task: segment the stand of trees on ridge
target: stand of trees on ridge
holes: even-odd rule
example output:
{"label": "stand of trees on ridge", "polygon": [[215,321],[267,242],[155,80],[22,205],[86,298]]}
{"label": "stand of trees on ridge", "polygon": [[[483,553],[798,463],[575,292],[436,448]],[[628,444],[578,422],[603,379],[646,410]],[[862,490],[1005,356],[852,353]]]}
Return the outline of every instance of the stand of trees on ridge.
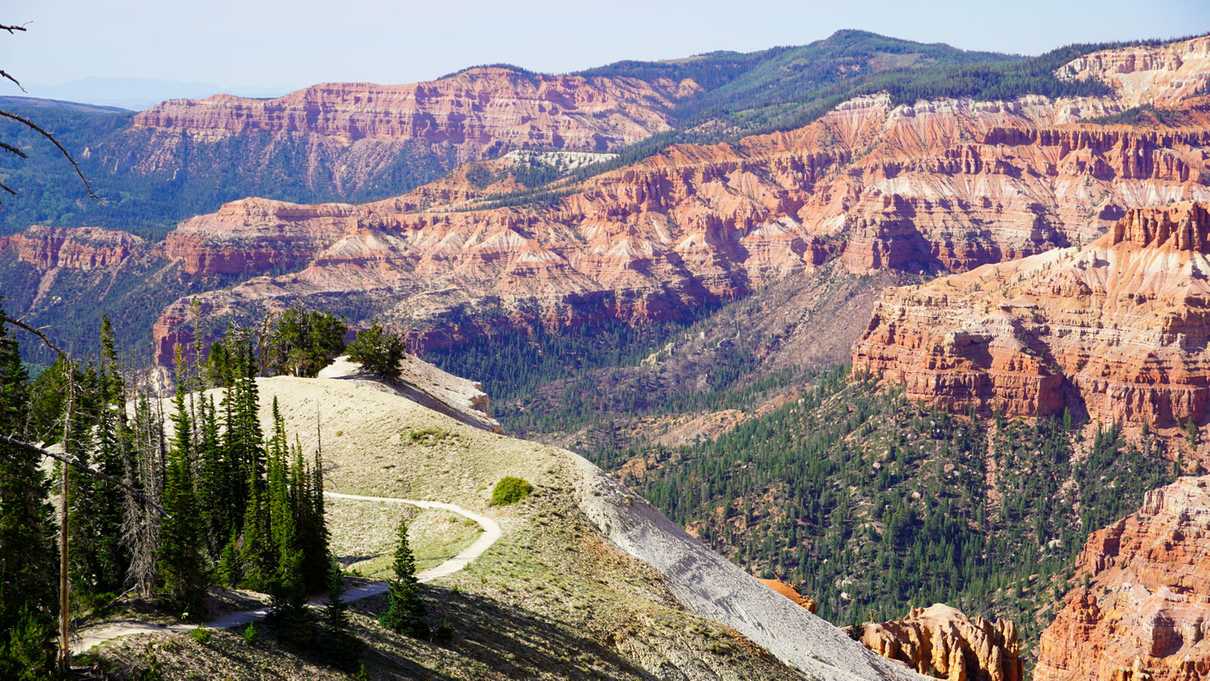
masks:
{"label": "stand of trees on ridge", "polygon": [[[113,330],[107,318],[99,330],[98,349],[91,361],[61,359],[32,380],[21,360],[15,328],[0,311],[0,433],[12,441],[0,440],[0,678],[39,679],[54,675],[59,563],[49,481],[37,446],[59,445],[67,465],[57,464],[53,476],[66,475],[71,617],[85,620],[133,597],[188,622],[205,620],[207,590],[216,586],[239,587],[271,595],[271,623],[282,641],[307,648],[323,637],[334,664],[353,665],[359,645],[343,629],[341,570],[329,551],[323,492],[323,451],[305,452],[297,437],[289,434],[275,398],[270,432],[262,432],[257,374],[313,375],[344,350],[345,322],[321,312],[290,310],[279,317],[257,348],[249,332],[234,328],[211,348],[204,362],[189,364],[178,347],[175,392],[170,404],[123,377],[116,354]],[[354,341],[361,360],[378,373],[396,372],[403,343],[377,326]],[[321,620],[305,606],[308,595],[326,593],[338,597]],[[403,589],[396,612],[418,612],[415,589]],[[419,623],[406,618],[399,630],[419,631]],[[397,577],[411,585],[415,577]]]}

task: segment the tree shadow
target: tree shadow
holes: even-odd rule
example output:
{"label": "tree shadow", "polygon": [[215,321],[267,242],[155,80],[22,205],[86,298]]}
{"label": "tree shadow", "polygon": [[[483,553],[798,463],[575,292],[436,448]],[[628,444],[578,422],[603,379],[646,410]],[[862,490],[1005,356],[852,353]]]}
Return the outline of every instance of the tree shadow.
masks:
{"label": "tree shadow", "polygon": [[[599,679],[606,678],[657,679],[598,641],[587,636],[575,625],[558,621],[517,604],[508,604],[483,596],[440,587],[425,586],[422,591],[429,613],[429,625],[435,627],[444,622],[452,628],[452,639],[442,647],[468,660],[479,663],[508,678],[530,678],[544,672],[570,679]],[[398,647],[403,636],[375,627],[354,627],[352,633],[368,643],[367,657],[378,657],[383,666],[395,668],[408,678],[431,679],[450,678],[440,672],[420,667],[411,662],[383,652]],[[376,598],[356,603],[356,610],[373,617],[386,608],[384,599]]]}

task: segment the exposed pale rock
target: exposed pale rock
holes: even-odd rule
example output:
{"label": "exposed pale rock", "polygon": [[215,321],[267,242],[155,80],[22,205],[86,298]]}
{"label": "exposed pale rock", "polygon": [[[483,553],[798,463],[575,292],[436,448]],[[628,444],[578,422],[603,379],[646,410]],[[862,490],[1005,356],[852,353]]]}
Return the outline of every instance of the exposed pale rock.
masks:
{"label": "exposed pale rock", "polygon": [[1128,106],[1151,104],[1163,107],[1174,106],[1189,98],[1210,93],[1210,36],[1201,36],[1193,39],[1161,45],[1148,45],[1099,51],[1078,58],[1060,68],[1056,73],[1059,78],[1073,80],[1095,79],[1108,83]]}
{"label": "exposed pale rock", "polygon": [[1184,477],[1165,487],[1148,492],[1139,511],[1091,535],[1076,562],[1075,583],[1081,584],[1068,593],[1055,619],[1041,636],[1035,676],[1036,681],[1199,681],[1210,677],[1210,477]]}

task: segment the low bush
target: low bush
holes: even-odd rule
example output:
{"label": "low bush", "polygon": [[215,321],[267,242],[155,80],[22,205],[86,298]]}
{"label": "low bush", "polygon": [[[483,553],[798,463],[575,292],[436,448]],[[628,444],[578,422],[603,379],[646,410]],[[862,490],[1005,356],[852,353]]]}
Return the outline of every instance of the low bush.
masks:
{"label": "low bush", "polygon": [[533,489],[531,484],[525,480],[514,476],[506,476],[499,481],[493,489],[491,505],[496,506],[510,505],[523,499],[529,495]]}

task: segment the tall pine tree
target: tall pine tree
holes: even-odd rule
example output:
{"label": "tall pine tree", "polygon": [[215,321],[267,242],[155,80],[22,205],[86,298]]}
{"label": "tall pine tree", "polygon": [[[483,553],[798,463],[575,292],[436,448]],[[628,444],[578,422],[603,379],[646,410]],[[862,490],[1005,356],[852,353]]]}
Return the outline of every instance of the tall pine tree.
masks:
{"label": "tall pine tree", "polygon": [[204,533],[197,511],[193,478],[193,452],[192,427],[182,382],[178,380],[172,419],[174,426],[174,436],[167,463],[163,500],[163,505],[167,515],[161,526],[157,565],[162,583],[162,592],[166,601],[192,617],[201,615],[202,601],[207,587],[200,549],[204,546]]}
{"label": "tall pine tree", "polygon": [[[48,483],[39,465],[40,460],[28,451],[0,442],[0,678],[25,678],[49,667],[57,589],[58,562],[54,543],[55,531],[48,499]],[[28,377],[22,365],[16,341],[7,332],[3,312],[0,312],[0,433],[21,438],[27,437],[26,429],[30,414]]]}

